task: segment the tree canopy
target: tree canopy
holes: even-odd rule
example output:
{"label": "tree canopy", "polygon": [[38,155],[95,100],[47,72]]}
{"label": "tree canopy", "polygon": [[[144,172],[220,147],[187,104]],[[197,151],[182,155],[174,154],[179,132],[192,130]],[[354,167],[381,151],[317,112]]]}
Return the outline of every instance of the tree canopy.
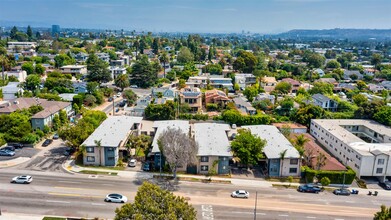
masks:
{"label": "tree canopy", "polygon": [[135,62],[136,63],[132,66],[131,75],[131,83],[138,86],[138,87],[145,88],[153,86],[156,82],[157,80],[157,76],[159,69],[154,65],[148,61],[148,57],[146,56],[142,56],[139,60]]}
{"label": "tree canopy", "polygon": [[175,220],[179,219],[186,220],[196,220],[197,218],[195,209],[182,197],[176,196],[172,193],[168,191],[164,190],[157,186],[153,184],[148,182],[144,182],[139,188],[133,203],[128,203],[119,208],[116,209],[116,213],[115,220],[142,219],[167,220]]}
{"label": "tree canopy", "polygon": [[88,72],[87,77],[88,81],[92,81],[99,82],[99,83],[108,82],[112,80],[112,77],[110,72],[108,68],[108,63],[98,58],[98,56],[94,54],[91,54],[86,61],[87,65]]}

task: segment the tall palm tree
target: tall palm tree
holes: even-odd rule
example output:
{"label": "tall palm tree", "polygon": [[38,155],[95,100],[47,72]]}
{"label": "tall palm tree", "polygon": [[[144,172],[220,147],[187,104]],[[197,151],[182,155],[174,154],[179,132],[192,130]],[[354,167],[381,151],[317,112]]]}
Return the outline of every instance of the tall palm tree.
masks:
{"label": "tall palm tree", "polygon": [[301,134],[297,136],[295,142],[296,145],[300,147],[304,147],[304,146],[308,141],[309,143],[309,139],[307,138],[302,134]]}
{"label": "tall palm tree", "polygon": [[282,176],[282,172],[285,156],[286,158],[287,149],[283,150],[285,151],[280,152],[280,155],[279,153],[281,162],[280,172],[280,176]]}
{"label": "tall palm tree", "polygon": [[165,67],[167,62],[169,62],[169,58],[166,52],[164,51],[159,58],[159,61],[163,63],[164,67],[163,66],[164,72],[164,78],[166,78],[166,69]]}
{"label": "tall palm tree", "polygon": [[98,165],[102,166],[101,153],[101,148],[102,148],[101,144],[101,140],[94,140],[94,142],[98,150],[99,154],[99,160],[100,164]]}

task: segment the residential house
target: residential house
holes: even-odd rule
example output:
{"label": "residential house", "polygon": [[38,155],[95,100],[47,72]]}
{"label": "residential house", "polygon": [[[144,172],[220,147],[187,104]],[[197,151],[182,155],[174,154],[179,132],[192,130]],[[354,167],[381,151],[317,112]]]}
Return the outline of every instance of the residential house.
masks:
{"label": "residential house", "polygon": [[206,88],[208,84],[214,88],[225,88],[229,90],[229,91],[233,91],[233,87],[232,80],[231,78],[225,78],[214,76],[215,77],[209,76],[197,76],[193,77],[189,77],[188,81],[187,79],[186,85],[191,88]]}
{"label": "residential house", "polygon": [[148,56],[148,58],[154,58],[155,56],[155,54],[154,54],[152,49],[144,49],[143,52],[143,54]]}
{"label": "residential house", "polygon": [[[300,161],[301,159],[299,154],[295,148],[284,136],[275,126],[267,125],[254,125],[250,126],[242,126],[242,128],[250,130],[252,134],[266,140],[266,145],[263,150],[266,159],[261,159],[259,163],[264,169],[264,174],[268,176],[300,176]],[[284,157],[280,156],[284,153]]]}
{"label": "residential house", "polygon": [[258,101],[269,100],[273,105],[275,102],[275,97],[276,99],[275,95],[271,95],[267,93],[262,93],[258,94],[254,99],[253,102],[260,102]]}
{"label": "residential house", "polygon": [[67,66],[62,66],[60,69],[62,73],[67,74],[77,75],[81,74],[82,75],[86,75],[87,73],[87,67],[84,65],[65,65]]}
{"label": "residential house", "polygon": [[240,97],[234,98],[233,101],[238,109],[240,111],[244,114],[253,115],[255,115],[257,112],[255,108],[251,105],[245,97],[241,96]]}
{"label": "residential house", "polygon": [[175,89],[171,88],[152,88],[151,92],[151,96],[154,98],[159,98],[160,95],[164,98],[168,100],[173,100],[175,99],[177,95],[177,91]]}
{"label": "residential house", "polygon": [[314,72],[315,73],[319,75],[321,77],[322,77],[326,74],[325,73],[322,69],[317,68],[319,69],[315,69]]}
{"label": "residential house", "polygon": [[286,82],[290,84],[292,87],[290,93],[297,93],[298,89],[300,88],[301,84],[300,82],[291,78],[285,78],[280,81],[285,82]]}
{"label": "residential house", "polygon": [[277,83],[277,79],[276,81],[275,77],[263,77],[261,81],[261,86],[264,88],[265,92],[269,93],[273,91]]}
{"label": "residential house", "polygon": [[388,127],[371,120],[349,119],[311,119],[310,132],[322,145],[340,161],[345,165],[350,167],[355,171],[358,178],[367,177],[376,177],[383,183],[386,179],[386,178],[391,176],[391,129]]}
{"label": "residential house", "polygon": [[[141,126],[142,117],[116,116],[109,116],[82,144],[85,148],[86,152],[83,156],[83,165],[106,166],[116,166],[118,161],[120,158],[120,150],[124,151],[127,142],[130,135],[138,132],[138,130]],[[100,145],[96,144],[100,141]]]}
{"label": "residential house", "polygon": [[[230,126],[228,124],[208,123],[196,123],[193,125],[194,129],[194,140],[198,143],[199,147],[197,155],[198,160],[196,165],[192,171],[199,174],[207,174],[211,172],[218,174],[229,174],[230,172],[229,160],[233,157],[230,149],[230,145],[227,134],[230,130]],[[188,171],[192,170],[188,167]]]}
{"label": "residential house", "polygon": [[9,82],[7,85],[2,87],[3,100],[8,101],[8,100],[12,100],[17,98],[17,96],[22,96],[24,91],[22,87],[20,87],[20,83],[18,82]]}
{"label": "residential house", "polygon": [[226,103],[230,101],[230,100],[225,93],[219,90],[215,89],[213,90],[211,90],[205,91],[205,103],[207,104],[209,103],[218,104],[222,106],[225,106]]}
{"label": "residential house", "polygon": [[321,82],[328,83],[329,83],[334,85],[334,87],[338,86],[338,83],[335,78],[321,78],[315,81]]}
{"label": "residential house", "polygon": [[31,49],[35,49],[37,47],[37,43],[35,42],[7,42],[8,46],[8,49],[13,51],[22,50]]}
{"label": "residential house", "polygon": [[131,107],[128,107],[124,108],[126,115],[133,116],[144,116],[145,110],[150,103],[151,103],[152,99],[151,95],[147,95],[140,98],[136,101],[136,105]]}
{"label": "residential house", "polygon": [[49,64],[42,64],[42,65],[45,69],[45,73],[50,73],[54,71],[55,70],[54,66],[53,66]]}
{"label": "residential house", "polygon": [[127,73],[127,71],[125,67],[115,66],[110,66],[110,70],[112,78],[115,79],[119,76]]}
{"label": "residential house", "polygon": [[314,94],[312,97],[312,101],[310,101],[310,103],[320,107],[326,110],[333,111],[337,111],[338,106],[338,102],[335,101],[329,98],[328,97],[321,94]]}
{"label": "residential house", "polygon": [[125,60],[121,59],[117,60],[110,60],[110,66],[113,67],[121,67],[125,65]]}
{"label": "residential house", "polygon": [[368,83],[368,88],[371,92],[378,93],[382,92],[382,91],[386,89],[381,85],[375,84],[370,83],[369,85]]}
{"label": "residential house", "polygon": [[182,88],[179,93],[180,101],[181,104],[188,104],[192,112],[200,112],[202,109],[202,93],[199,88],[191,88],[185,87],[187,88]]}
{"label": "residential house", "polygon": [[290,133],[301,134],[306,133],[307,131],[307,127],[303,125],[297,123],[289,122],[283,122],[279,123],[272,123],[272,125],[276,127],[281,131],[281,129],[288,128],[290,131]]}
{"label": "residential house", "polygon": [[363,75],[359,72],[361,71],[353,70],[346,70],[345,68],[343,78],[346,80],[351,80],[351,78],[353,75],[357,76],[358,81],[359,80],[363,79]]}
{"label": "residential house", "polygon": [[86,93],[88,92],[87,87],[87,83],[85,82],[75,82],[73,83],[74,93]]}
{"label": "residential house", "polygon": [[391,90],[391,81],[382,81],[381,84],[385,89],[390,90]]}
{"label": "residential house", "polygon": [[252,86],[250,85],[256,84],[257,80],[257,79],[253,74],[243,73],[241,74],[235,74],[235,83],[238,84],[241,90],[243,90],[248,86]]}
{"label": "residential house", "polygon": [[[367,97],[367,98],[370,102],[378,100],[377,101],[383,100],[385,98],[376,95],[365,93],[359,93],[361,94]],[[388,100],[391,98],[389,97],[386,99]]]}
{"label": "residential house", "polygon": [[72,110],[71,102],[49,101],[45,99],[33,98],[18,98],[10,101],[6,105],[0,106],[0,114],[9,114],[18,110],[27,109],[33,106],[39,105],[43,107],[43,110],[33,115],[31,121],[33,129],[39,129],[43,130],[45,126],[51,126],[52,121],[55,115],[59,114],[60,110],[65,110],[68,116],[69,116],[73,113]]}
{"label": "residential house", "polygon": [[5,78],[10,78],[8,77],[13,76],[17,78],[19,82],[23,83],[23,81],[24,83],[27,77],[27,72],[23,70],[16,70],[14,71],[5,71],[4,74]]}
{"label": "residential house", "polygon": [[108,63],[110,62],[110,57],[108,53],[97,53],[95,54],[99,57],[98,58]]}
{"label": "residential house", "polygon": [[86,62],[89,56],[87,53],[80,52],[75,55],[74,56],[75,59],[79,62]]}

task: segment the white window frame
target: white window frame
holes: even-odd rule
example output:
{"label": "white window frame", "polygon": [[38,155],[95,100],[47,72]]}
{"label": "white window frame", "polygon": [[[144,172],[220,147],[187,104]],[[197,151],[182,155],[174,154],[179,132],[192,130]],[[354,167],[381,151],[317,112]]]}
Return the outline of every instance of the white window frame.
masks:
{"label": "white window frame", "polygon": [[86,162],[95,162],[95,156],[87,156],[86,160],[88,161]]}

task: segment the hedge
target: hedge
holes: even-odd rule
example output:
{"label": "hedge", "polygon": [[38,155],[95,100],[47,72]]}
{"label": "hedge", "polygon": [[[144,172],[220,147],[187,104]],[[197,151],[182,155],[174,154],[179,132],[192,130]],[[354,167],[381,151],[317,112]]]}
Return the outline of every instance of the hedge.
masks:
{"label": "hedge", "polygon": [[193,120],[191,119],[196,120],[208,120],[208,115],[206,114],[193,114],[195,115],[189,114],[180,114],[179,117],[179,119],[186,120]]}
{"label": "hedge", "polygon": [[310,168],[306,166],[305,166],[303,167],[302,168],[302,174],[306,181],[307,182],[313,182],[314,177],[316,176],[319,181],[324,177],[325,177],[329,178],[330,182],[330,184],[343,184],[344,172],[345,174],[345,184],[351,184],[355,178],[356,174],[349,166],[347,171],[333,171],[315,170]]}
{"label": "hedge", "polygon": [[243,115],[239,112],[236,110],[227,110],[222,113],[221,119],[230,124],[235,124],[239,126],[244,125],[262,125],[266,124],[266,125],[271,123],[272,119],[269,115],[264,114],[250,115]]}

